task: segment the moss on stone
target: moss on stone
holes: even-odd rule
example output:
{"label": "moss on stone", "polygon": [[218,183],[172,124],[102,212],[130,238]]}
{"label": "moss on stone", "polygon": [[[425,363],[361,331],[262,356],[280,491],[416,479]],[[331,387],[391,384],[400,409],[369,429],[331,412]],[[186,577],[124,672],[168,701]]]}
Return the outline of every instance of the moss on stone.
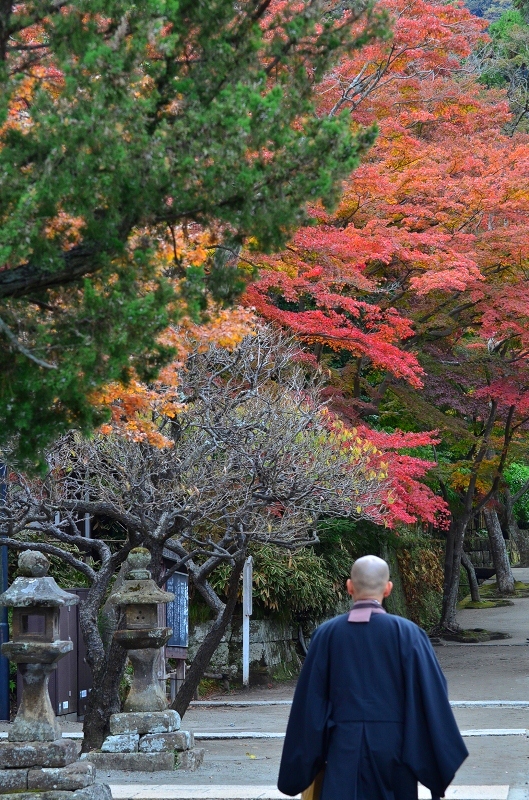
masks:
{"label": "moss on stone", "polygon": [[509,600],[483,600],[480,602],[474,602],[468,597],[463,600],[458,604],[458,608],[463,609],[483,609],[507,606],[512,606],[513,602]]}
{"label": "moss on stone", "polygon": [[[482,598],[491,599],[501,599],[502,595],[499,594],[496,581],[492,583],[488,583],[482,584],[479,588],[480,594]],[[515,583],[515,594],[511,597],[529,597],[529,584],[517,581]]]}
{"label": "moss on stone", "polygon": [[448,641],[453,641],[461,643],[475,643],[512,638],[510,634],[506,634],[501,632],[495,632],[480,628],[473,629],[461,629],[460,631],[446,632],[442,634],[442,638]]}

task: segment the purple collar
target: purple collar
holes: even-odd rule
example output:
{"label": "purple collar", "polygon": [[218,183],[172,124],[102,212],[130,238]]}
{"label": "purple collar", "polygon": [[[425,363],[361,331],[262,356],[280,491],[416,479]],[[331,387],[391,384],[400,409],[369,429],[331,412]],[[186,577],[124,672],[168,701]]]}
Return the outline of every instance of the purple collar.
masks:
{"label": "purple collar", "polygon": [[375,613],[386,613],[385,609],[375,600],[365,599],[367,600],[360,600],[354,603],[353,607],[348,616],[348,621],[353,623],[362,622],[369,622],[372,614]]}

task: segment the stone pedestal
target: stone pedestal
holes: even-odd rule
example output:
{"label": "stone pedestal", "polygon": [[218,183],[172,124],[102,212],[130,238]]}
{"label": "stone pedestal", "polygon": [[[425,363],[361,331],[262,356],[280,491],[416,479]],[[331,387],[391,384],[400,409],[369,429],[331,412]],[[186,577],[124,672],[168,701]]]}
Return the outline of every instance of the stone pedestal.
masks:
{"label": "stone pedestal", "polygon": [[157,666],[158,650],[150,647],[145,649],[129,650],[128,655],[133,667],[133,681],[124,705],[124,712],[138,712],[161,711],[167,709],[167,701],[156,672]]}
{"label": "stone pedestal", "polygon": [[[61,731],[52,707],[49,696],[48,687],[50,674],[56,668],[56,664],[40,664],[20,663],[19,668],[23,683],[23,691],[21,703],[15,720],[8,733],[8,740],[14,742],[21,742],[37,740],[42,741],[53,741],[61,738]],[[5,646],[2,651],[9,657],[9,647]],[[71,650],[71,642],[68,642]]]}
{"label": "stone pedestal", "polygon": [[152,711],[114,714],[110,719],[110,734],[103,743],[101,750],[83,754],[81,758],[102,769],[141,771],[153,771],[178,769],[195,771],[201,764],[204,756],[203,748],[194,748],[194,737],[192,732],[180,730],[180,716],[173,710],[167,709],[159,712]]}
{"label": "stone pedestal", "polygon": [[34,741],[18,742],[0,742],[0,800],[113,800],[108,785],[95,783],[96,771],[94,765],[87,762],[79,762],[78,757],[79,743],[61,738],[51,742]]}

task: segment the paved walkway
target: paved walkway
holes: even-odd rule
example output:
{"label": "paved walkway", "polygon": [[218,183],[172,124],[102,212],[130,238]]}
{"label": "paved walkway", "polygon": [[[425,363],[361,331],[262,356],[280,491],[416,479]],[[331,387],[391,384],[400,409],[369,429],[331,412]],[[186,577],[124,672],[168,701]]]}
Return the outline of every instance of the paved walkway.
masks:
{"label": "paved walkway", "polygon": [[[460,613],[460,623],[467,628],[483,628],[511,633],[511,639],[479,644],[440,644],[435,650],[447,678],[454,712],[470,753],[447,792],[447,800],[529,800],[529,598],[515,600],[514,606],[480,611],[466,610]],[[193,703],[184,717],[183,727],[195,730],[198,745],[206,749],[204,765],[197,773],[181,772],[141,773],[99,771],[98,780],[111,784],[114,800],[258,800],[277,800],[284,797],[275,786],[284,733],[295,683],[275,687],[254,687],[248,691],[217,697],[209,701]],[[64,735],[81,736],[81,725],[67,722]],[[515,570],[517,580],[529,581],[529,570]],[[420,799],[429,798],[429,793],[421,787]]]}
{"label": "paved walkway", "polygon": [[[436,646],[436,653],[448,679],[451,701],[470,754],[447,793],[447,797],[456,800],[529,800],[529,642],[529,598],[517,600],[513,606],[482,611],[466,610],[460,613],[460,624],[469,628],[481,627],[511,634],[511,639],[473,645],[447,643]],[[160,779],[159,784],[165,784],[157,798],[167,796],[168,800],[204,797],[235,800],[242,798],[278,798],[282,796],[274,787],[288,713],[294,685],[278,689],[253,689],[244,696],[240,693],[193,704],[185,715],[184,725],[194,729],[207,754],[204,765],[199,772]],[[117,800],[128,800],[130,791],[122,785],[115,789]],[[529,582],[529,570],[517,570],[516,579]],[[137,794],[134,800],[149,800],[150,796]],[[118,772],[108,776],[111,784],[118,778]],[[430,797],[426,790],[421,790],[420,798]]]}

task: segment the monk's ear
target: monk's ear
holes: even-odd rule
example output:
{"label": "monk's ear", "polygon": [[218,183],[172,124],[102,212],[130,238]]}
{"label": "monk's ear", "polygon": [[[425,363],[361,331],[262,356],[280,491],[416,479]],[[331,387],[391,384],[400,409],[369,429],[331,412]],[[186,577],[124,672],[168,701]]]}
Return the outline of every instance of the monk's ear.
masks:
{"label": "monk's ear", "polygon": [[348,579],[346,582],[346,588],[349,595],[354,596],[354,590],[353,585],[351,579]]}
{"label": "monk's ear", "polygon": [[384,592],[383,597],[386,598],[391,594],[393,587],[393,583],[390,581],[387,582],[386,588]]}

